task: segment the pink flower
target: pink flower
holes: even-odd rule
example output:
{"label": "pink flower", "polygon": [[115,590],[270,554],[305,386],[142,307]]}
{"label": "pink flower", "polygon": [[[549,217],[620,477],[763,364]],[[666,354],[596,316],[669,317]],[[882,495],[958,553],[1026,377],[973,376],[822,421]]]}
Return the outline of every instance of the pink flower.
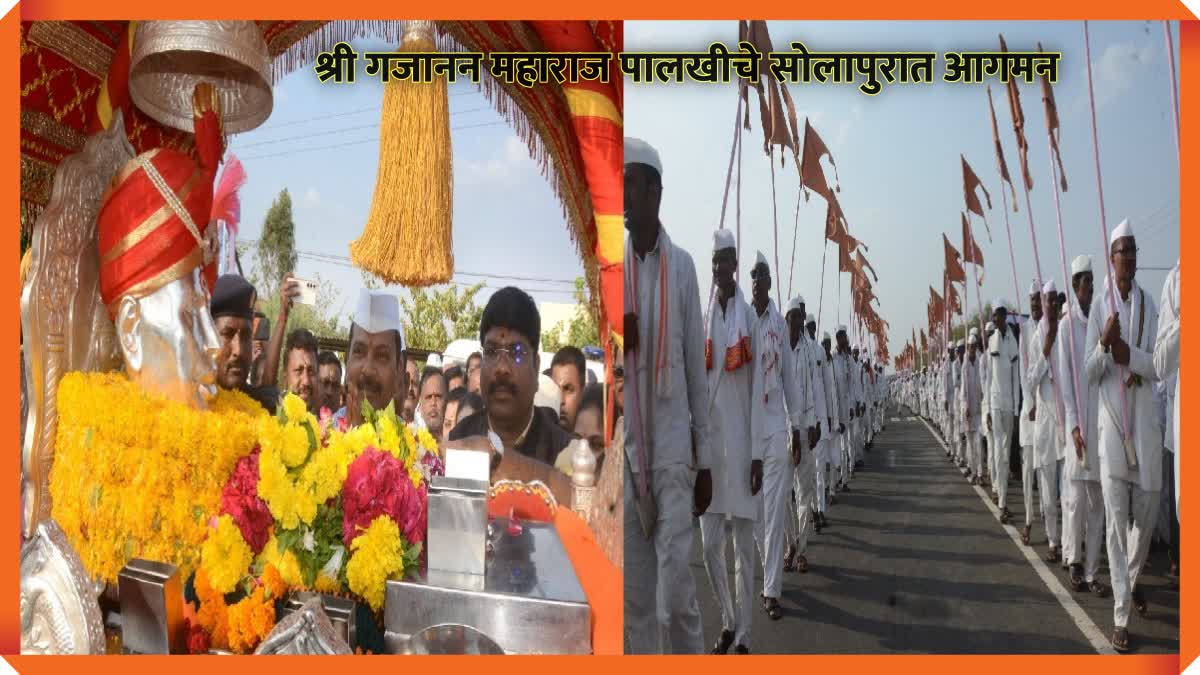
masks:
{"label": "pink flower", "polygon": [[222,492],[221,503],[221,513],[230,515],[244,538],[255,554],[260,553],[269,539],[274,524],[274,520],[267,505],[257,494],[257,485],[259,478],[259,448],[255,447],[251,454],[243,457],[239,460]]}
{"label": "pink flower", "polygon": [[347,415],[344,415],[337,419],[336,424],[336,429],[341,433],[347,433],[350,428]]}
{"label": "pink flower", "polygon": [[380,515],[386,515],[396,522],[405,540],[411,544],[423,541],[426,527],[425,507],[426,495],[425,488],[415,489],[403,464],[389,453],[369,448],[349,465],[342,493],[343,519],[343,540],[346,547]]}

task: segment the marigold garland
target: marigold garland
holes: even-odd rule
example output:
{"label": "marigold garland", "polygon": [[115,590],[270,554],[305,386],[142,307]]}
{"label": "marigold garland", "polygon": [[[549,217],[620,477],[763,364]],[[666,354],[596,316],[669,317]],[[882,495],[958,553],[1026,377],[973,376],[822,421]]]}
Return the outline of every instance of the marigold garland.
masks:
{"label": "marigold garland", "polygon": [[386,579],[403,574],[402,542],[398,525],[388,516],[378,516],[361,535],[354,539],[351,546],[353,553],[347,565],[346,574],[350,590],[365,600],[375,612],[383,605]]}
{"label": "marigold garland", "polygon": [[240,392],[221,390],[206,412],[193,409],[186,405],[146,391],[120,374],[71,372],[60,380],[57,404],[59,419],[54,466],[50,478],[52,513],[93,578],[115,583],[120,569],[135,556],[179,565],[185,577],[196,568],[211,516],[218,513],[222,489],[238,459],[250,452],[255,443],[256,419],[266,415],[260,405]]}
{"label": "marigold garland", "polygon": [[253,552],[242,536],[240,529],[229,515],[223,515],[218,518],[216,529],[210,533],[202,546],[202,568],[207,574],[212,587],[220,593],[230,593],[246,575],[254,558]]}
{"label": "marigold garland", "polygon": [[274,602],[266,598],[263,586],[259,586],[247,597],[228,607],[228,641],[230,650],[239,653],[248,653],[257,647],[275,625],[275,611]]}

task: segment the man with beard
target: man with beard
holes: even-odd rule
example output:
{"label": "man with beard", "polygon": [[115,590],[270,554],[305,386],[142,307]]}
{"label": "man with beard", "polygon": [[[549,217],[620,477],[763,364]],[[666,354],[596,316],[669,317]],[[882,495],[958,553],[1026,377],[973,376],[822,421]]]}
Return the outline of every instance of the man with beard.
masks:
{"label": "man with beard", "polygon": [[421,418],[427,430],[437,439],[443,433],[447,387],[447,383],[443,371],[435,367],[427,366],[422,372],[419,386],[418,403]]}
{"label": "man with beard", "polygon": [[[752,399],[754,375],[751,311],[734,279],[737,257],[733,233],[725,228],[715,232],[712,262],[716,296],[710,306],[705,353],[709,388],[708,409],[716,425],[714,436],[717,447],[712,504],[700,520],[705,567],[722,616],[722,631],[712,650],[713,654],[724,654],[736,643],[735,653],[748,654],[754,580],[754,551],[753,534],[762,507],[757,497],[763,484],[763,446],[753,441],[751,425],[752,406],[762,404]],[[735,562],[736,602],[729,589],[725,547],[727,537],[726,518],[730,520]]]}
{"label": "man with beard", "polygon": [[1067,511],[1064,552],[1070,565],[1070,580],[1073,590],[1078,592],[1086,589],[1103,598],[1109,589],[1095,578],[1100,566],[1100,553],[1103,540],[1104,508],[1100,477],[1099,443],[1098,434],[1099,388],[1088,380],[1084,372],[1084,345],[1093,297],[1093,276],[1090,257],[1082,254],[1073,261],[1071,270],[1074,301],[1070,303],[1070,314],[1060,321],[1059,332],[1066,337],[1058,341],[1058,370],[1062,376],[1067,447],[1065,451],[1065,479],[1071,483],[1065,506]]}
{"label": "man with beard", "polygon": [[331,413],[341,408],[343,404],[343,385],[342,378],[343,372],[342,363],[332,351],[323,351],[318,356],[318,378],[320,382],[320,407],[329,410]]}
{"label": "man with beard", "polygon": [[351,323],[347,356],[346,389],[345,393],[346,405],[335,414],[335,422],[344,416],[351,428],[363,423],[363,402],[369,403],[374,410],[382,410],[389,405],[400,407],[399,393],[407,390],[407,355],[397,296],[388,293],[363,289],[360,293],[357,307]]}
{"label": "man with beard", "polygon": [[273,414],[279,402],[279,392],[275,387],[265,385],[253,387],[246,382],[250,371],[253,316],[256,292],[253,286],[239,275],[228,274],[220,277],[215,284],[210,301],[210,309],[221,346],[217,358],[217,382],[222,388],[243,391]]}
{"label": "man with beard", "polygon": [[[1157,415],[1153,385],[1159,379],[1152,360],[1159,315],[1153,297],[1145,292],[1135,280],[1138,247],[1129,221],[1122,221],[1110,235],[1110,256],[1112,272],[1092,302],[1086,341],[1086,371],[1090,382],[1098,384],[1100,401],[1098,427],[1101,479],[1107,526],[1107,548],[1114,602],[1114,630],[1110,640],[1117,652],[1129,650],[1128,620],[1131,607],[1144,617],[1148,611],[1146,600],[1136,585],[1147,555],[1162,485],[1162,429]],[[1111,311],[1109,303],[1115,303],[1116,312]]]}
{"label": "man with beard", "polygon": [[285,382],[288,392],[297,395],[304,401],[310,412],[319,413],[321,399],[317,360],[318,344],[316,339],[310,331],[301,328],[295,330],[288,335],[284,352],[285,374]]}

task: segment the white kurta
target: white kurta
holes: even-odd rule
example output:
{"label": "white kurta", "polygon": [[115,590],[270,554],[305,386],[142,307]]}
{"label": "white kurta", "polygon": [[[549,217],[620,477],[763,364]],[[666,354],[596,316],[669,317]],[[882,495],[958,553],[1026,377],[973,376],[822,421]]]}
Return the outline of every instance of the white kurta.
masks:
{"label": "white kurta", "polygon": [[[713,435],[717,448],[713,474],[713,501],[707,512],[757,520],[759,508],[758,499],[750,493],[751,460],[763,460],[763,448],[752,441],[751,424],[754,362],[746,363],[733,372],[725,371],[724,364],[730,325],[740,318],[744,325],[739,327],[742,335],[753,336],[750,321],[753,311],[737,288],[735,296],[728,300],[728,306],[723,310],[719,301],[714,299],[710,312],[710,338],[712,342],[712,366],[708,373],[710,405],[709,414],[717,430]],[[734,304],[740,304],[744,310],[740,313],[734,311]],[[752,338],[750,351],[753,357],[755,347]]]}
{"label": "white kurta", "polygon": [[[1070,344],[1067,340],[1068,321],[1065,317],[1059,323],[1059,338],[1056,343],[1058,370],[1064,384],[1063,394],[1065,448],[1063,453],[1067,478],[1074,480],[1100,481],[1100,471],[1098,419],[1100,404],[1098,383],[1090,381],[1086,375],[1084,366],[1086,353],[1087,319],[1073,298],[1070,331],[1074,338],[1075,359],[1070,358]],[[1085,460],[1077,459],[1072,433],[1078,427],[1086,442]],[[1079,405],[1070,392],[1073,380],[1078,386]]]}
{"label": "white kurta", "polygon": [[1179,453],[1180,449],[1179,430],[1179,368],[1180,346],[1179,299],[1179,263],[1169,273],[1165,283],[1160,301],[1160,308],[1156,344],[1154,352],[1154,364],[1160,380],[1169,383],[1168,389],[1172,394],[1168,407],[1169,415],[1169,423],[1165,430],[1165,438],[1173,452],[1176,510],[1178,517],[1179,491]]}
{"label": "white kurta", "polygon": [[1021,322],[1021,330],[1019,348],[1019,374],[1022,399],[1019,424],[1019,442],[1022,447],[1029,447],[1033,446],[1034,422],[1029,420],[1029,413],[1035,403],[1034,389],[1028,377],[1033,347],[1032,340],[1036,324],[1031,318]]}
{"label": "white kurta", "polygon": [[1029,379],[1034,388],[1036,400],[1036,417],[1034,435],[1034,456],[1035,466],[1039,469],[1055,472],[1057,460],[1062,459],[1063,445],[1065,441],[1062,429],[1062,422],[1057,375],[1057,367],[1052,367],[1052,360],[1044,355],[1044,344],[1046,331],[1044,319],[1033,333],[1032,340],[1035,347],[1031,352]]}

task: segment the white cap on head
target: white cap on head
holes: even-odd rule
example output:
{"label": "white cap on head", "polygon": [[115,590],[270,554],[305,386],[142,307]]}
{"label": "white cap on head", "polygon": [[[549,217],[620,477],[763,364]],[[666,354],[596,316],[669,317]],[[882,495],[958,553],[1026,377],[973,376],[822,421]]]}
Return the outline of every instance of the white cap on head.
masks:
{"label": "white cap on head", "polygon": [[[808,313],[806,317],[806,324],[809,323],[816,323],[816,319],[814,315],[812,313]],[[803,300],[800,301],[803,302]]]}
{"label": "white cap on head", "polygon": [[756,251],[756,266],[761,265],[767,267],[769,271],[770,267],[766,258],[761,251]]}
{"label": "white cap on head", "polygon": [[794,311],[799,311],[803,303],[803,299],[798,296],[789,301],[786,314],[789,314]]}
{"label": "white cap on head", "polygon": [[993,311],[1003,308],[1006,312],[1009,304],[1004,298],[996,298],[992,303]]}
{"label": "white cap on head", "polygon": [[845,325],[839,325],[836,330],[836,332],[842,333],[846,333],[847,329]]}
{"label": "white cap on head", "polygon": [[822,341],[830,341],[832,340],[830,334],[827,332],[823,332],[822,339]]}
{"label": "white cap on head", "polygon": [[1057,293],[1057,289],[1053,279],[1049,279],[1043,286],[1042,291],[1043,294],[1048,294]]}
{"label": "white cap on head", "polygon": [[994,326],[993,322],[990,321],[986,323],[985,327],[985,331],[991,331],[995,330],[995,326]]}
{"label": "white cap on head", "polygon": [[1080,255],[1073,260],[1071,267],[1072,276],[1086,272],[1092,272],[1092,261],[1090,256],[1086,255]]}
{"label": "white cap on head", "polygon": [[534,396],[534,405],[540,407],[545,407],[550,408],[555,411],[559,411],[561,404],[561,391],[559,387],[552,378],[544,374],[539,374],[539,387]]}
{"label": "white cap on head", "polygon": [[1110,235],[1109,243],[1110,247],[1119,239],[1125,237],[1133,237],[1135,236],[1131,225],[1128,219],[1123,220],[1115,227]]}
{"label": "white cap on head", "polygon": [[403,326],[400,316],[400,307],[398,297],[391,293],[366,289],[361,289],[352,322],[361,329],[369,333],[378,333],[390,330],[395,330],[400,334],[402,351],[406,349]]}
{"label": "white cap on head", "polygon": [[1039,286],[1036,279],[1031,282],[1029,293],[1031,296],[1039,294]]}
{"label": "white cap on head", "polygon": [[855,344],[851,346],[851,351],[859,351],[859,346],[856,344]]}
{"label": "white cap on head", "polygon": [[726,249],[736,248],[736,245],[733,232],[724,228],[714,231],[714,241],[713,250],[714,252]]}
{"label": "white cap on head", "polygon": [[661,160],[657,150],[644,140],[631,137],[624,137],[624,165],[643,164],[652,167],[661,177],[663,172]]}
{"label": "white cap on head", "polygon": [[426,361],[426,367],[442,368],[443,364],[442,356],[435,352],[429,354]]}

